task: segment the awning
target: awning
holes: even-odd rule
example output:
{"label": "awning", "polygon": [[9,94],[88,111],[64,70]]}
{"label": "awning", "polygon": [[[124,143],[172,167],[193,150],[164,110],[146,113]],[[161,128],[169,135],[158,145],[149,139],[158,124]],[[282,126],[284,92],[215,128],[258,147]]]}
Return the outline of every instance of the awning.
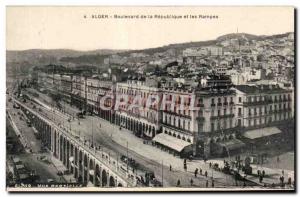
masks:
{"label": "awning", "polygon": [[233,139],[228,141],[222,142],[219,143],[219,144],[229,150],[233,150],[241,148],[245,146],[245,145],[246,144],[241,141],[237,139]]}
{"label": "awning", "polygon": [[157,135],[156,135],[152,140],[168,147],[172,149],[178,151],[176,152],[181,152],[184,148],[192,144],[192,143],[181,140],[174,137],[166,134],[165,133],[161,133]]}
{"label": "awning", "polygon": [[281,129],[280,131],[277,127],[268,127],[264,128],[253,130],[248,131],[243,134],[244,137],[251,139],[255,139],[264,137],[269,136],[276,134],[277,134],[281,133]]}

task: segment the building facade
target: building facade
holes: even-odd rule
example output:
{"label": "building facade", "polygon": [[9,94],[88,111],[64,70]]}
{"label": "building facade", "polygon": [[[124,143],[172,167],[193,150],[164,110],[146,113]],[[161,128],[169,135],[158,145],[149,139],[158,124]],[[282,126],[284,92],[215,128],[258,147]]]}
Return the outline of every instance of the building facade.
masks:
{"label": "building facade", "polygon": [[291,119],[293,117],[292,108],[292,91],[290,90],[282,89],[275,85],[251,85],[253,86],[245,85],[235,86],[237,96],[236,111],[237,122],[239,127],[247,128],[247,129],[267,126],[272,124]]}
{"label": "building facade", "polygon": [[[161,94],[156,84],[148,84],[144,77],[129,77],[127,81],[121,83],[117,83],[116,88],[116,103],[120,102],[116,107],[116,116],[115,118],[116,124],[132,131],[138,136],[143,137],[150,138],[154,137],[156,133],[160,130],[159,122],[160,118],[160,113],[158,109],[158,105],[152,104],[154,105],[147,106],[147,100],[149,96],[154,97],[158,96]],[[134,104],[140,107],[128,107],[134,105]],[[135,98],[139,98],[139,100],[135,100]]]}

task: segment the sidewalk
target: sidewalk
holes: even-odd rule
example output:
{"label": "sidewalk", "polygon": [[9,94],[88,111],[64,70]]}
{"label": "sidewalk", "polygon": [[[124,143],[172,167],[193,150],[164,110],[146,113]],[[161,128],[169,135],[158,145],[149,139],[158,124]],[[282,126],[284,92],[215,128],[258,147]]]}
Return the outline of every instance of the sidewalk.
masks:
{"label": "sidewalk", "polygon": [[[128,141],[128,148],[133,151],[143,156],[152,161],[156,161],[158,163],[163,163],[165,167],[169,168],[170,164],[173,171],[179,171],[184,172],[183,163],[184,159],[182,159],[151,145],[152,144],[144,144],[142,139],[137,137],[130,131],[123,128],[120,131],[118,126],[110,124],[110,123],[101,119],[97,117],[88,117],[88,118],[81,121],[81,128],[86,127],[87,129],[90,124],[91,120],[88,119],[93,118],[94,124],[94,132],[96,131],[104,133],[109,137],[115,142],[120,145],[126,147]],[[209,167],[209,162],[204,163],[204,161],[197,160],[189,161],[187,159],[187,172],[193,174],[196,168],[201,169],[203,174],[207,171],[209,180],[212,176],[216,180],[228,183],[225,176],[229,176],[220,172],[213,170]],[[99,124],[101,121],[101,129]],[[231,184],[234,185],[233,181]]]}

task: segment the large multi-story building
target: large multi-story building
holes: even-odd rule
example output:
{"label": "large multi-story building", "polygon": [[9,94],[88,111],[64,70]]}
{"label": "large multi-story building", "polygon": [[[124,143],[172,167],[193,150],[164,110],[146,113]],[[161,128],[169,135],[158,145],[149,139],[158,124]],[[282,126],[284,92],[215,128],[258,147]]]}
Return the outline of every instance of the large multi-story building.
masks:
{"label": "large multi-story building", "polygon": [[72,79],[72,87],[71,100],[71,104],[77,107],[82,110],[86,109],[86,88],[85,77],[78,75],[74,75]]}
{"label": "large multi-story building", "polygon": [[[98,109],[98,115],[102,118],[109,121],[114,123],[115,119],[115,115],[114,106],[116,95],[116,81],[114,76],[113,75],[112,80],[105,78],[101,78],[99,83],[98,98],[98,102],[100,105],[100,106]],[[100,107],[102,106],[104,106],[104,108]]]}
{"label": "large multi-story building", "polygon": [[236,111],[237,122],[238,126],[249,129],[254,128],[268,126],[278,122],[288,120],[293,117],[291,106],[292,106],[292,91],[280,88],[275,85],[239,85],[234,88],[236,91],[237,96]]}
{"label": "large multi-story building", "polygon": [[95,77],[90,77],[86,78],[87,100],[87,110],[94,113],[98,115],[102,118],[111,122],[114,122],[114,111],[113,106],[114,108],[115,92],[115,81],[111,80],[107,78],[101,78],[97,76],[93,76]]}
{"label": "large multi-story building", "polygon": [[165,148],[169,149],[175,153],[173,154],[188,154],[193,151],[194,145],[196,143],[198,128],[197,120],[196,119],[198,114],[196,110],[192,110],[191,107],[194,107],[195,94],[194,89],[183,86],[179,87],[174,86],[170,86],[162,89],[163,99],[166,104],[162,103],[162,118],[161,123],[162,129],[162,133],[156,136],[153,140],[158,143]]}
{"label": "large multi-story building", "polygon": [[198,155],[202,155],[205,156],[222,154],[224,151],[224,147],[228,152],[228,149],[234,150],[235,149],[241,147],[242,143],[236,139],[236,132],[235,107],[235,92],[229,89],[216,89],[214,90],[205,88],[197,92],[198,104],[200,108],[198,118],[198,139],[197,145],[198,151]]}
{"label": "large multi-story building", "polygon": [[[158,87],[158,83],[153,80],[147,80],[143,77],[130,76],[126,82],[117,83],[116,88],[116,105],[115,103],[116,114],[115,118],[116,124],[126,128],[134,132],[137,136],[153,138],[160,129],[159,122],[160,118],[160,114],[158,109],[158,105],[154,103],[147,107],[147,99],[151,97],[155,97],[161,95],[160,91]],[[134,104],[140,107],[129,107],[134,105]],[[139,97],[139,101],[134,99]]]}
{"label": "large multi-story building", "polygon": [[98,114],[99,103],[98,102],[98,91],[100,86],[99,85],[99,80],[96,78],[91,77],[87,77],[86,79],[85,77],[86,89],[86,93],[87,111],[88,111],[92,113]]}
{"label": "large multi-story building", "polygon": [[206,157],[212,154],[221,154],[225,145],[228,149],[227,143],[231,143],[230,149],[239,148],[242,143],[236,139],[236,122],[234,116],[235,91],[229,89],[230,85],[226,77],[217,78],[213,81],[214,77],[210,77],[209,83],[202,84],[195,87],[182,85],[179,87],[175,85],[171,85],[162,89],[163,96],[167,98],[167,102],[175,101],[175,106],[168,105],[167,108],[162,110],[162,119],[161,123],[162,127],[162,133],[155,137],[153,140],[168,149],[170,149],[176,154],[192,154],[196,156],[204,156]]}
{"label": "large multi-story building", "polygon": [[293,113],[292,110],[292,91],[283,89],[275,85],[243,85],[235,87],[237,95],[236,114],[237,121],[241,137],[249,146],[249,150],[253,151],[262,144],[268,144],[274,141],[285,140],[282,136],[283,136],[285,132],[285,136],[290,136],[289,125],[287,124],[292,124]]}
{"label": "large multi-story building", "polygon": [[71,103],[72,84],[72,75],[61,75],[61,86],[59,87],[60,93],[62,97],[63,100],[68,103]]}

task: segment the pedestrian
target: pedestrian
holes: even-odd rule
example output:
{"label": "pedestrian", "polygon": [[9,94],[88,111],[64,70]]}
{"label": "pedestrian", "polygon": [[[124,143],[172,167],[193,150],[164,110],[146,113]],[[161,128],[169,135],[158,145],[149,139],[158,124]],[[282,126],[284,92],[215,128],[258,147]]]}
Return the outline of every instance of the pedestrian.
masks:
{"label": "pedestrian", "polygon": [[210,161],[209,165],[210,169],[212,167],[212,163]]}
{"label": "pedestrian", "polygon": [[212,180],[212,187],[214,187],[214,180]]}
{"label": "pedestrian", "polygon": [[177,187],[181,186],[180,185],[180,179],[178,179],[177,182]]}
{"label": "pedestrian", "polygon": [[197,177],[198,172],[198,168],[197,167],[194,173],[195,177]]}
{"label": "pedestrian", "polygon": [[282,185],[284,181],[284,177],[282,176],[279,178],[281,183]]}
{"label": "pedestrian", "polygon": [[208,175],[207,171],[205,171],[205,175],[207,178]]}
{"label": "pedestrian", "polygon": [[208,180],[206,180],[206,188],[208,188]]}
{"label": "pedestrian", "polygon": [[288,180],[288,185],[291,185],[292,181],[291,182],[291,177],[289,177]]}
{"label": "pedestrian", "polygon": [[259,177],[259,181],[261,184],[263,180],[263,176],[261,174]]}
{"label": "pedestrian", "polygon": [[171,164],[169,168],[170,170],[171,171],[172,171],[172,167]]}
{"label": "pedestrian", "polygon": [[187,164],[185,162],[184,166],[184,170],[187,171]]}
{"label": "pedestrian", "polygon": [[202,175],[202,169],[200,167],[200,175]]}
{"label": "pedestrian", "polygon": [[193,185],[193,179],[191,177],[190,183],[192,187]]}
{"label": "pedestrian", "polygon": [[284,175],[284,170],[282,170],[282,175]]}
{"label": "pedestrian", "polygon": [[265,175],[265,171],[263,169],[262,174],[263,178]]}
{"label": "pedestrian", "polygon": [[277,163],[281,162],[280,161],[280,159],[278,155],[277,157]]}

